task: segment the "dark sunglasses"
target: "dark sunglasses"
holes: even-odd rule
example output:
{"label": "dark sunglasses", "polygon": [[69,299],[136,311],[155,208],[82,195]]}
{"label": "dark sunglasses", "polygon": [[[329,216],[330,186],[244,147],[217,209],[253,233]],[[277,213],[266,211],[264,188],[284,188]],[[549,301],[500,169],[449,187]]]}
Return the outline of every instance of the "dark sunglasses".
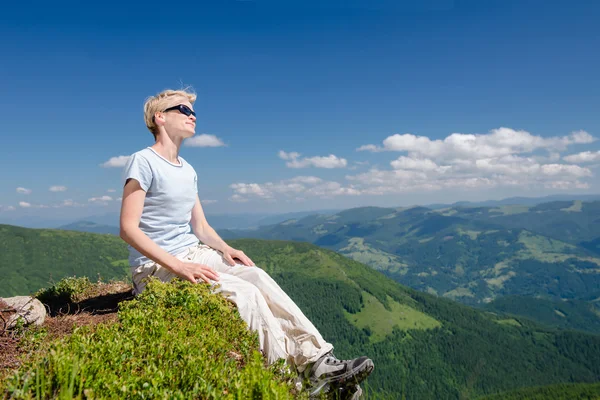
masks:
{"label": "dark sunglasses", "polygon": [[192,116],[196,117],[196,113],[187,106],[183,104],[179,104],[179,105],[168,108],[162,112],[165,112],[175,110],[176,110],[183,114],[187,116],[194,115]]}

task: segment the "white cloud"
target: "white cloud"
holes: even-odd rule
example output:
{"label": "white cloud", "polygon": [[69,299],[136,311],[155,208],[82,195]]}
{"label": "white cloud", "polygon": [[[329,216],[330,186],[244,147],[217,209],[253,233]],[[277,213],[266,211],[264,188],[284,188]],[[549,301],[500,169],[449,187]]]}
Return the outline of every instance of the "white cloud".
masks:
{"label": "white cloud", "polygon": [[395,169],[420,170],[426,171],[430,171],[438,169],[439,167],[436,163],[429,159],[420,159],[402,156],[396,160],[391,162],[391,166]]}
{"label": "white cloud", "polygon": [[14,211],[16,208],[13,206],[4,206],[0,205],[0,212]]}
{"label": "white cloud", "polygon": [[99,165],[102,167],[107,168],[120,168],[124,167],[127,163],[130,157],[131,156],[126,156],[122,155],[122,156],[111,157],[109,160]]}
{"label": "white cloud", "polygon": [[300,153],[294,152],[292,152],[288,153],[282,150],[280,150],[278,154],[279,158],[283,159],[284,160],[293,160],[298,158],[299,156],[300,158]]}
{"label": "white cloud", "polygon": [[592,174],[591,170],[574,165],[554,164],[547,164],[540,167],[543,174],[553,176],[562,175],[560,176],[580,177],[584,177],[591,176]]}
{"label": "white cloud", "polygon": [[67,187],[63,186],[51,186],[49,189],[49,191],[56,192],[62,192],[67,190]]}
{"label": "white cloud", "polygon": [[109,193],[113,193],[117,191],[114,189],[107,189],[108,194]]}
{"label": "white cloud", "polygon": [[238,194],[235,194],[231,196],[229,200],[235,202],[242,203],[250,201],[246,198]]}
{"label": "white cloud", "polygon": [[24,194],[30,194],[32,191],[33,190],[22,187],[17,187],[16,190],[17,193]]}
{"label": "white cloud", "polygon": [[122,201],[122,197],[119,197],[115,199],[115,201],[120,202]]}
{"label": "white cloud", "polygon": [[225,146],[225,143],[215,135],[205,134],[200,135],[189,138],[184,141],[184,145],[188,147],[220,147]]}
{"label": "white cloud", "polygon": [[100,197],[93,197],[88,199],[89,204],[90,203],[101,204],[105,204],[108,202],[113,200],[112,197],[105,195],[104,195]]}
{"label": "white cloud", "polygon": [[337,182],[329,181],[324,181],[320,178],[311,176],[299,176],[293,178],[276,182],[268,182],[260,184],[256,183],[235,183],[229,186],[235,191],[234,197],[229,199],[233,201],[247,201],[251,199],[257,199],[269,201],[275,201],[278,199],[296,200],[301,198],[303,202],[306,197],[331,198],[336,196],[351,195],[359,195],[360,191],[352,185],[345,186]]}
{"label": "white cloud", "polygon": [[297,183],[302,183],[312,185],[322,182],[322,179],[317,177],[311,176],[299,176],[289,179],[290,182]]}
{"label": "white cloud", "polygon": [[384,150],[375,145],[371,144],[368,145],[364,145],[356,149],[358,151],[369,151],[373,152],[382,151]]}
{"label": "white cloud", "polygon": [[230,185],[230,188],[234,190],[237,194],[244,195],[252,195],[263,198],[269,198],[272,196],[269,190],[266,189],[255,183],[235,183]]}
{"label": "white cloud", "polygon": [[[525,131],[518,131],[508,128],[493,129],[487,134],[468,134],[454,133],[443,139],[433,140],[427,137],[410,134],[396,134],[385,139],[382,146],[370,145],[361,146],[358,151],[398,151],[406,153],[390,163],[392,170],[384,170],[373,168],[367,172],[346,177],[363,194],[387,194],[419,191],[440,190],[447,188],[460,189],[470,189],[500,187],[543,188],[562,189],[566,188],[585,189],[590,185],[580,180],[594,176],[589,168],[560,163],[560,152],[565,150],[569,145],[589,143],[597,140],[585,131],[575,131],[566,136],[544,137],[533,135]],[[600,160],[600,151],[598,155],[583,153],[577,155],[565,157],[564,161],[593,161]],[[543,157],[532,152],[546,151],[548,155]]]}
{"label": "white cloud", "polygon": [[584,183],[576,181],[553,181],[549,182],[546,182],[545,185],[546,188],[557,189],[561,190],[580,189],[589,189],[590,187],[589,183]]}
{"label": "white cloud", "polygon": [[575,164],[584,163],[588,163],[600,161],[600,151],[596,151],[594,152],[590,151],[586,151],[575,154],[570,155],[563,157],[563,161],[564,160],[570,163],[577,163]]}
{"label": "white cloud", "polygon": [[466,159],[493,157],[532,152],[538,149],[556,150],[561,151],[571,144],[579,144],[590,143],[597,140],[585,131],[576,131],[566,136],[545,138],[540,136],[533,135],[526,131],[502,127],[491,131],[487,134],[470,134],[454,133],[441,140],[432,140],[424,136],[417,136],[409,133],[405,134],[396,134],[384,139],[382,148],[372,144],[359,147],[357,151],[404,151],[416,156],[448,160],[455,158]]}
{"label": "white cloud", "polygon": [[201,202],[203,205],[207,205],[216,203],[218,201],[216,200],[211,200],[207,199],[205,200],[201,200]]}
{"label": "white cloud", "polygon": [[285,165],[290,168],[304,168],[308,167],[325,168],[329,169],[334,168],[343,168],[347,166],[347,160],[343,158],[340,158],[332,154],[325,156],[320,156],[300,158],[301,154],[296,152],[287,153],[287,152],[280,150],[278,155],[281,159],[289,161]]}
{"label": "white cloud", "polygon": [[23,208],[30,208],[31,206],[31,204],[27,202],[21,201],[20,203],[19,201],[19,206]]}

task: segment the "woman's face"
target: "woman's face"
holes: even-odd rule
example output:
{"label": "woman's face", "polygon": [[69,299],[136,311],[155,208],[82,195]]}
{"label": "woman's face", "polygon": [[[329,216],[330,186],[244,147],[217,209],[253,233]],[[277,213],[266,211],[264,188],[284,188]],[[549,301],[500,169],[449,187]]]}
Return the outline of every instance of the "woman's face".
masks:
{"label": "woman's face", "polygon": [[173,106],[180,105],[179,109],[171,110],[164,112],[164,128],[169,134],[169,136],[187,138],[192,137],[195,133],[196,117],[192,114],[186,116],[186,112],[193,111],[193,105],[187,100],[181,99],[173,104]]}

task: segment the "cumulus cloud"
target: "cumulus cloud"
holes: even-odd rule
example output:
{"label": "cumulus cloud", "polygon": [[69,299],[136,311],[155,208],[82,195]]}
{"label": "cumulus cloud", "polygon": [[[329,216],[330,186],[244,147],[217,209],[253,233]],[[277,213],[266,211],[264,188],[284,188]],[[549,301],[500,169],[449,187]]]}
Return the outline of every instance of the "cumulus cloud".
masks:
{"label": "cumulus cloud", "polygon": [[184,141],[184,145],[188,147],[220,147],[225,146],[225,143],[215,135],[205,134],[200,135],[189,138]]}
{"label": "cumulus cloud", "polygon": [[114,189],[107,189],[108,194],[109,193],[113,193],[117,191]]}
{"label": "cumulus cloud", "polygon": [[112,157],[107,161],[99,165],[102,167],[105,168],[120,168],[124,167],[127,163],[130,157],[131,156],[126,156],[122,155],[120,156]]}
{"label": "cumulus cloud", "polygon": [[322,182],[322,179],[317,177],[311,176],[299,176],[289,179],[289,182],[296,183],[302,183],[312,185],[318,184],[318,183]]}
{"label": "cumulus cloud", "polygon": [[229,200],[240,202],[252,199],[258,199],[270,201],[275,201],[278,199],[295,200],[300,199],[304,200],[307,197],[329,198],[346,195],[359,195],[360,191],[351,185],[343,185],[337,182],[325,181],[320,178],[311,176],[299,176],[290,179],[273,182],[268,182],[260,184],[256,183],[235,183],[229,186],[235,193]]}
{"label": "cumulus cloud", "polygon": [[0,205],[0,212],[14,211],[16,208],[13,206],[6,206]]}
{"label": "cumulus cloud", "polygon": [[418,170],[422,170],[429,171],[436,170],[440,168],[436,163],[429,159],[421,159],[409,157],[401,156],[396,160],[391,162],[391,166],[395,169]]}
{"label": "cumulus cloud", "polygon": [[523,130],[514,130],[510,128],[501,127],[501,128],[491,130],[489,134],[470,134],[454,133],[441,140],[432,140],[425,136],[417,136],[409,133],[392,135],[383,141],[383,147],[370,144],[359,147],[357,151],[401,151],[421,157],[450,160],[454,158],[467,159],[493,157],[532,152],[539,149],[562,151],[572,144],[582,144],[591,143],[597,139],[584,131],[576,131],[566,136],[545,138],[537,135],[533,135]]}
{"label": "cumulus cloud", "polygon": [[33,190],[22,187],[17,187],[16,190],[17,193],[24,194],[30,194],[32,191]]}
{"label": "cumulus cloud", "polygon": [[19,201],[19,206],[23,208],[30,208],[31,206],[31,204],[27,202],[21,201],[20,203]]}
{"label": "cumulus cloud", "polygon": [[218,200],[213,200],[207,199],[205,200],[201,200],[201,202],[203,205],[207,205],[216,203],[217,201]]}
{"label": "cumulus cloud", "polygon": [[93,197],[88,199],[89,204],[90,203],[97,204],[107,204],[107,202],[109,202],[113,200],[111,196],[104,195],[100,197]]}
{"label": "cumulus cloud", "polygon": [[286,166],[290,168],[304,168],[311,167],[332,169],[333,168],[343,168],[347,166],[347,160],[343,158],[340,158],[332,154],[325,156],[320,156],[300,158],[301,154],[294,152],[289,153],[280,150],[278,154],[280,158],[287,161]]}
{"label": "cumulus cloud", "polygon": [[62,192],[67,190],[67,187],[65,186],[51,186],[49,189],[49,191],[56,192]]}
{"label": "cumulus cloud", "polygon": [[564,160],[570,163],[580,164],[585,163],[590,163],[600,161],[600,151],[596,151],[594,152],[590,151],[586,151],[575,154],[570,155],[563,157],[563,161]]}
{"label": "cumulus cloud", "polygon": [[[522,130],[515,130],[508,128],[497,128],[486,134],[468,134],[454,133],[443,139],[433,140],[427,137],[410,134],[395,134],[383,140],[382,146],[371,144],[361,146],[356,150],[373,152],[390,151],[407,153],[390,162],[391,170],[373,168],[367,172],[346,177],[363,194],[387,194],[414,191],[440,190],[446,188],[458,188],[473,189],[503,186],[562,189],[585,189],[590,185],[580,180],[593,176],[591,169],[576,165],[562,164],[560,153],[570,145],[591,143],[597,139],[584,131],[576,131],[564,136],[548,137],[541,137]],[[600,151],[597,155],[588,152],[562,158],[568,162],[588,162],[600,160]],[[532,153],[547,152],[547,156]]]}

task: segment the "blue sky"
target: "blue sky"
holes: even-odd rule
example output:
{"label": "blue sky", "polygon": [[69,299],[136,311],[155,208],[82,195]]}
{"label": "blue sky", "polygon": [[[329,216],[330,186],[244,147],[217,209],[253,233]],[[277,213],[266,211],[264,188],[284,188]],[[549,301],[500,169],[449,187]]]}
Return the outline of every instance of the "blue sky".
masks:
{"label": "blue sky", "polygon": [[192,85],[197,92],[198,142],[224,144],[216,147],[185,146],[180,154],[194,166],[199,176],[199,192],[207,213],[282,212],[367,205],[393,206],[564,193],[599,193],[598,188],[600,71],[600,3],[589,1],[472,1],[432,0],[420,2],[385,1],[314,1],[226,0],[177,3],[56,3],[49,5],[30,3],[4,5],[0,20],[2,143],[0,198],[0,223],[26,217],[75,218],[119,210],[121,167],[102,167],[114,157],[126,156],[153,143],[142,119],[143,99],[164,89]]}

